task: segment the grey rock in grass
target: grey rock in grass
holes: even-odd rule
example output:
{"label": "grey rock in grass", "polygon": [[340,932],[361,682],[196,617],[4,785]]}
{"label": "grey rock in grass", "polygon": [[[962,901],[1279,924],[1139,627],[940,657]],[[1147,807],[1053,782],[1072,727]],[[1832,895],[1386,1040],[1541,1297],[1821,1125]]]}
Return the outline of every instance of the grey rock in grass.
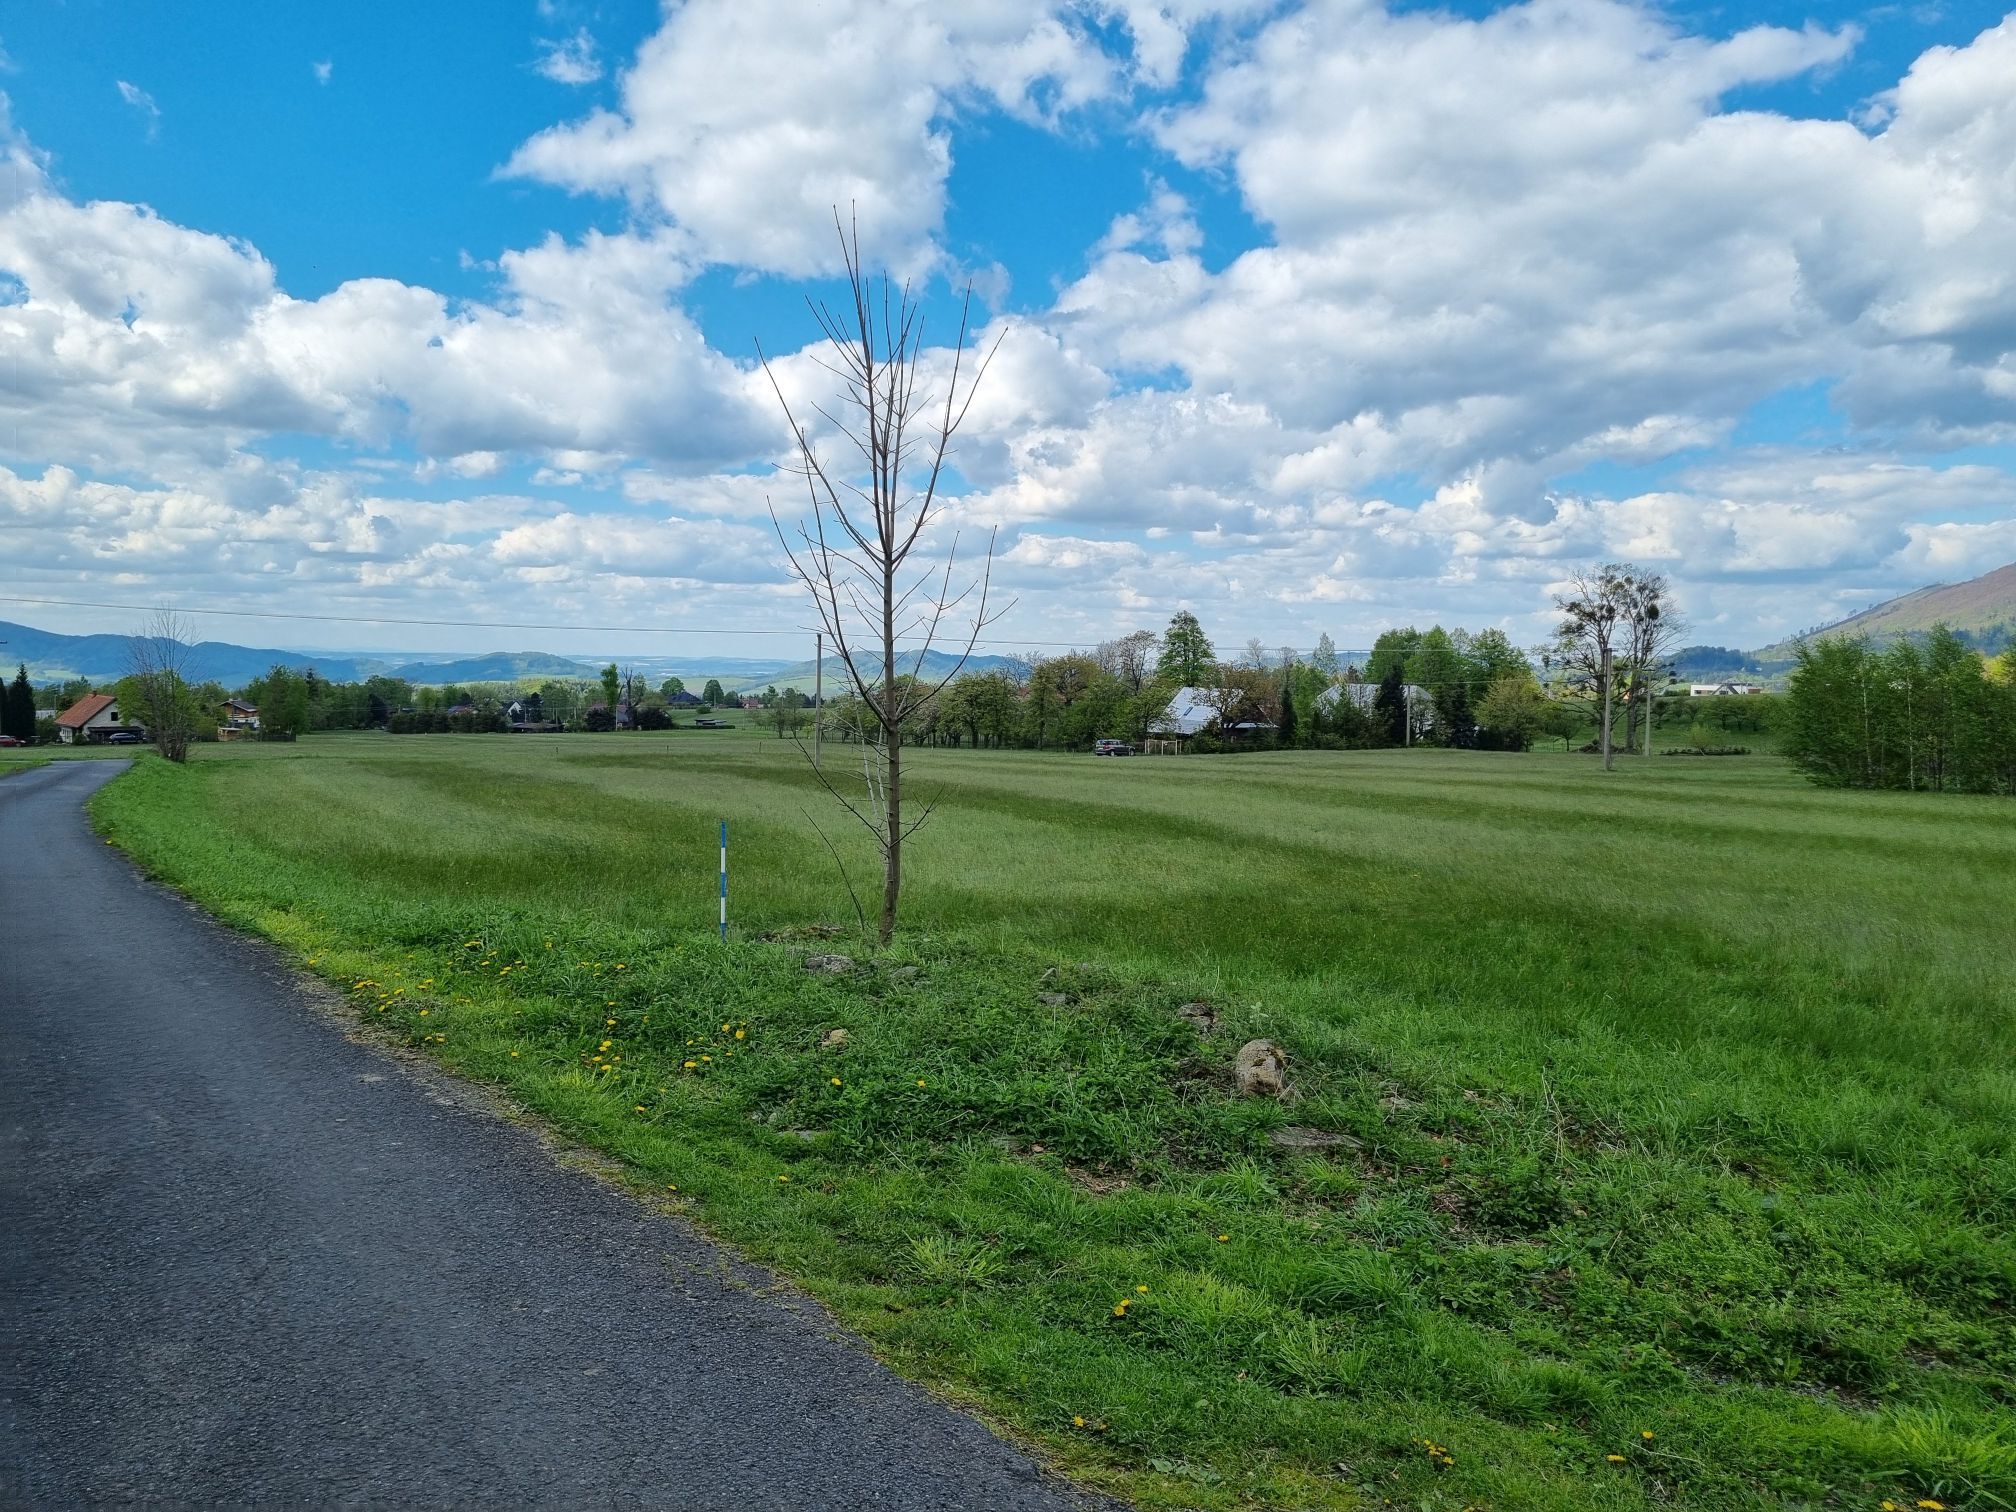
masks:
{"label": "grey rock in grass", "polygon": [[1177,1008],[1177,1014],[1201,1035],[1207,1036],[1214,1032],[1217,1024],[1217,1014],[1206,1002],[1194,1001]]}
{"label": "grey rock in grass", "polygon": [[844,1028],[835,1028],[828,1031],[822,1038],[820,1042],[820,1048],[824,1050],[836,1050],[844,1046],[849,1038],[849,1031]]}
{"label": "grey rock in grass", "polygon": [[853,968],[854,963],[851,957],[841,954],[819,954],[806,957],[804,968],[809,971],[831,974],[837,974],[847,972]]}
{"label": "grey rock in grass", "polygon": [[1068,1005],[1070,999],[1067,994],[1050,992],[1037,995],[1039,1002],[1047,1006],[1058,1007]]}
{"label": "grey rock in grass", "polygon": [[1241,1096],[1266,1096],[1280,1098],[1287,1093],[1285,1053],[1270,1040],[1257,1039],[1248,1042],[1240,1048],[1235,1061],[1234,1074],[1236,1089]]}
{"label": "grey rock in grass", "polygon": [[1302,1150],[1315,1150],[1339,1147],[1361,1148],[1362,1142],[1346,1134],[1298,1126],[1289,1126],[1272,1131],[1269,1136],[1270,1143],[1279,1148]]}

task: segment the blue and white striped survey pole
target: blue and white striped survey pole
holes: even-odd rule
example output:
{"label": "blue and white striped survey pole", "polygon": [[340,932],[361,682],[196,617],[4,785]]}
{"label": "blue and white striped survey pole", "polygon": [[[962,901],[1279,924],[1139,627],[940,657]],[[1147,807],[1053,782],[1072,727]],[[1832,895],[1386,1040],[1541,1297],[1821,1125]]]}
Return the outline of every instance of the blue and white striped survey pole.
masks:
{"label": "blue and white striped survey pole", "polygon": [[727,825],[725,819],[720,822],[719,920],[720,937],[725,943],[727,924],[728,894],[728,852]]}

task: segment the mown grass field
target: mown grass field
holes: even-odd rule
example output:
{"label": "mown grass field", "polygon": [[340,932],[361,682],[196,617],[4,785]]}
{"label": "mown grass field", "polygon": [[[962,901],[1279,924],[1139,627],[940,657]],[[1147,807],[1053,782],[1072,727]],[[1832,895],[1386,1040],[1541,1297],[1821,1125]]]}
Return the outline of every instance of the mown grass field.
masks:
{"label": "mown grass field", "polygon": [[[1990,799],[1820,792],[1768,759],[1636,759],[1606,779],[1590,758],[1420,751],[1112,761],[1029,753],[922,752],[917,787],[940,805],[912,851],[899,949],[871,958],[812,816],[832,835],[866,897],[872,862],[787,745],[741,732],[637,737],[316,737],[292,746],[209,747],[185,770],[146,760],[98,798],[98,822],[153,870],[338,983],[368,1020],[620,1158],[638,1185],[805,1284],[897,1366],[972,1403],[1080,1475],[1153,1505],[1455,1508],[2016,1506],[2016,808]],[[1262,1034],[1286,1047],[1297,1098],[1287,1105],[1234,1098],[1227,1073],[1238,1044]],[[716,821],[731,823],[733,939],[713,940]],[[807,950],[849,952],[854,971],[808,974]],[[1174,1010],[1197,998],[1221,1018],[1202,1038]],[[1282,1147],[1283,1129],[1344,1136],[1323,1148]]]}

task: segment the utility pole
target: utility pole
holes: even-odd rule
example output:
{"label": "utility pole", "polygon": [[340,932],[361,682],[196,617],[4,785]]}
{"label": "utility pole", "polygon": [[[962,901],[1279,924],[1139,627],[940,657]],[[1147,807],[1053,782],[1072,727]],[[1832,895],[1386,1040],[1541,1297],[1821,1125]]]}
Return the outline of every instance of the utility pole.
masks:
{"label": "utility pole", "polygon": [[815,632],[815,677],[813,763],[816,771],[819,767],[821,752],[821,731],[823,712],[823,631]]}
{"label": "utility pole", "polygon": [[1403,683],[1403,701],[1404,707],[1403,730],[1403,747],[1411,747],[1412,715],[1412,705],[1411,701],[1412,685]]}

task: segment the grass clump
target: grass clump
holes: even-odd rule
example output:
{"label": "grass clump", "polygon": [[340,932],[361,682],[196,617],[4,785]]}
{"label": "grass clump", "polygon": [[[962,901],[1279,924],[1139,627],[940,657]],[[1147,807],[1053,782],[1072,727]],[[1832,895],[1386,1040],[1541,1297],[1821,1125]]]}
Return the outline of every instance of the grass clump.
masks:
{"label": "grass clump", "polygon": [[[1088,1477],[1155,1505],[1615,1507],[2016,1503],[2010,1436],[2016,1290],[2016,1088],[2007,1070],[2009,850],[1969,801],[1814,793],[1774,765],[1655,763],[1611,784],[1572,760],[1403,753],[1150,764],[925,752],[945,797],[913,882],[914,926],[897,952],[830,973],[805,970],[806,954],[855,948],[807,925],[846,908],[789,814],[803,774],[755,741],[708,748],[616,738],[386,750],[384,741],[305,741],[282,757],[143,764],[97,802],[109,833],[217,912],[288,945],[347,992],[363,1017],[620,1159],[639,1185],[801,1281],[901,1368],[982,1406]],[[1233,1051],[1257,1034],[1287,1047],[1295,1101],[1230,1096]],[[706,933],[715,817],[731,818],[737,915],[774,941]],[[1176,1009],[1202,997],[1219,1021],[1204,1037]]]}

